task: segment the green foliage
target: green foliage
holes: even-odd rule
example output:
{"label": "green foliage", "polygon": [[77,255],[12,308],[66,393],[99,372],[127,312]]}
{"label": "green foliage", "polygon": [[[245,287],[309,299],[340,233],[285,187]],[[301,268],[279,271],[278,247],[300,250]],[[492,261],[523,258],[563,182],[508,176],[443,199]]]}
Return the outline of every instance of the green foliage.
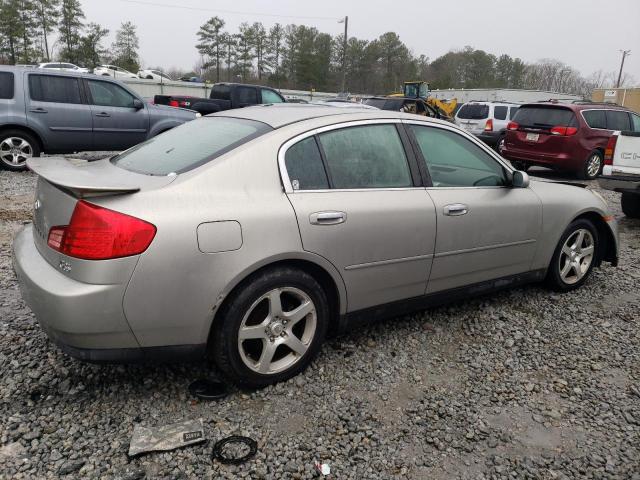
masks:
{"label": "green foliage", "polygon": [[60,17],[58,25],[60,38],[62,44],[62,48],[59,56],[59,60],[67,62],[78,63],[81,37],[81,32],[84,26],[83,21],[85,17],[79,0],[61,0]]}
{"label": "green foliage", "polygon": [[100,26],[100,25],[92,22],[87,25],[85,35],[81,37],[78,55],[79,60],[83,66],[93,69],[94,68],[102,63],[102,59],[107,55],[106,49],[102,46],[101,41],[108,35],[109,30]]}
{"label": "green foliage", "polygon": [[113,55],[113,62],[122,68],[136,73],[140,68],[138,51],[139,47],[139,40],[136,31],[136,27],[132,22],[128,21],[122,23],[120,28],[116,33],[116,38],[111,48]]}
{"label": "green foliage", "polygon": [[224,56],[224,49],[226,38],[222,30],[225,24],[225,21],[216,16],[211,18],[204,24],[200,28],[197,34],[199,41],[196,47],[201,56],[205,57],[206,61],[202,64],[204,68],[216,67],[216,81],[220,81],[220,72],[222,59]]}

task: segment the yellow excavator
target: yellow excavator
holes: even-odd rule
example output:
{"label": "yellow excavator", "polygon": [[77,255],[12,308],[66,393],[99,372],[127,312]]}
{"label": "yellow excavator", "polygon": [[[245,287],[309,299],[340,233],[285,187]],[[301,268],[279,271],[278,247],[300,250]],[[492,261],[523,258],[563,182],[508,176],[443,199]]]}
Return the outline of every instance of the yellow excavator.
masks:
{"label": "yellow excavator", "polygon": [[411,81],[409,82],[404,82],[403,91],[390,94],[389,97],[396,97],[419,98],[425,101],[429,105],[442,113],[448,117],[453,118],[457,104],[457,99],[453,98],[445,101],[437,99],[429,95],[430,92],[428,83],[424,81]]}

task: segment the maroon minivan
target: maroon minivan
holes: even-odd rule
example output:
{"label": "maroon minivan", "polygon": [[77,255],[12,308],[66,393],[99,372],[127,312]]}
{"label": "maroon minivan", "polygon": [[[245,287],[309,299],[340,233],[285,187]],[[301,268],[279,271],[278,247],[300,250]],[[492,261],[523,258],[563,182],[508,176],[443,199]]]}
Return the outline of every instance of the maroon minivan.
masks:
{"label": "maroon minivan", "polygon": [[627,131],[634,130],[633,125],[639,123],[632,116],[638,116],[627,109],[614,104],[581,102],[571,103],[562,103],[555,101],[550,101],[521,105],[512,122],[508,124],[504,143],[499,152],[512,163],[514,167],[525,171],[533,164],[573,172],[581,179],[594,179],[600,174],[603,164],[605,149],[609,138],[615,130]]}

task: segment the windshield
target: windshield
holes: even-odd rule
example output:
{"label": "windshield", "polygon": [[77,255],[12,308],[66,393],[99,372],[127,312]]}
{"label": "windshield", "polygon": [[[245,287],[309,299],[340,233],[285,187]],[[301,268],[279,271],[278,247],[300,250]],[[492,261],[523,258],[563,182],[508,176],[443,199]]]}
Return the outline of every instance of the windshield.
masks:
{"label": "windshield", "polygon": [[464,104],[460,109],[457,115],[458,118],[465,119],[484,119],[488,117],[489,113],[489,106],[481,104]]}
{"label": "windshield", "polygon": [[570,109],[559,107],[529,106],[525,106],[518,109],[513,120],[521,126],[542,127],[565,126],[575,126],[575,118],[574,114]]}
{"label": "windshield", "polygon": [[111,162],[118,167],[135,172],[153,175],[166,175],[185,172],[206,163],[271,130],[271,127],[263,123],[250,120],[224,117],[205,117],[192,121],[168,131],[134,147],[112,158]]}

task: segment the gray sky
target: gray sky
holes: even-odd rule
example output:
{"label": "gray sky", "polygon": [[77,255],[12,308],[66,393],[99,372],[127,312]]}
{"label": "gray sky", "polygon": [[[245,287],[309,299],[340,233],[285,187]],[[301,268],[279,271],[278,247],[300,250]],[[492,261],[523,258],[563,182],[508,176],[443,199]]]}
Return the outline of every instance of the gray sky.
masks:
{"label": "gray sky", "polygon": [[[191,69],[199,56],[195,48],[197,29],[211,16],[218,15],[226,21],[227,30],[234,32],[242,21],[260,21],[267,27],[277,22],[284,24],[293,23],[309,25],[334,35],[342,32],[343,25],[337,23],[337,18],[349,15],[349,35],[371,40],[388,31],[395,31],[415,54],[425,54],[432,60],[452,49],[458,49],[467,45],[496,54],[506,53],[529,62],[544,58],[556,58],[576,68],[587,76],[597,70],[618,71],[620,63],[620,49],[630,49],[634,52],[626,59],[625,70],[640,83],[640,0],[449,0],[444,2],[431,0],[408,0],[404,3],[385,0],[325,0],[321,1],[283,0],[237,0],[233,2],[217,0],[81,0],[87,20],[100,23],[110,29],[109,44],[121,22],[129,20],[137,24],[140,41],[140,53],[145,67],[153,65]],[[170,8],[157,5],[179,5],[183,8]]]}

